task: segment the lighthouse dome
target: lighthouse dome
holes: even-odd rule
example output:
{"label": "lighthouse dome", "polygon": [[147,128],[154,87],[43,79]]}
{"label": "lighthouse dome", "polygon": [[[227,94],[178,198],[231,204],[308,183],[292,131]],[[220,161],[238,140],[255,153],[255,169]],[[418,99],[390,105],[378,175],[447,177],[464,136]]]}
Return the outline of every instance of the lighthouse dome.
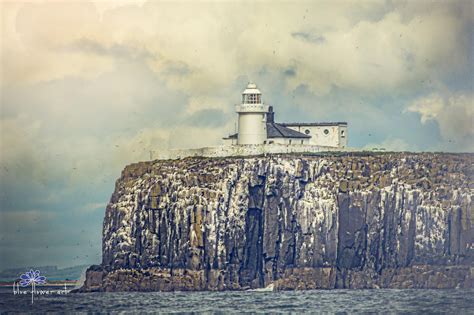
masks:
{"label": "lighthouse dome", "polygon": [[261,94],[260,90],[258,89],[256,84],[252,83],[249,83],[246,88],[243,92],[242,94]]}

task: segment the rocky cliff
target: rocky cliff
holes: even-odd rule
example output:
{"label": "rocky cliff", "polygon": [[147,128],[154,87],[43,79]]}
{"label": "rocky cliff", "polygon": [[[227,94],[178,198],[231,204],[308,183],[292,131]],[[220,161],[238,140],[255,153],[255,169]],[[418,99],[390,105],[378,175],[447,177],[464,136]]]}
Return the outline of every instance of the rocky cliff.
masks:
{"label": "rocky cliff", "polygon": [[474,232],[472,202],[474,187],[473,154],[413,154],[403,153],[359,154],[305,156],[296,155],[238,158],[191,158],[180,160],[155,161],[132,164],[124,169],[106,210],[103,228],[103,258],[102,265],[89,267],[83,291],[154,290],[226,290],[264,287],[271,283],[278,289],[347,288],[438,288],[474,287]]}

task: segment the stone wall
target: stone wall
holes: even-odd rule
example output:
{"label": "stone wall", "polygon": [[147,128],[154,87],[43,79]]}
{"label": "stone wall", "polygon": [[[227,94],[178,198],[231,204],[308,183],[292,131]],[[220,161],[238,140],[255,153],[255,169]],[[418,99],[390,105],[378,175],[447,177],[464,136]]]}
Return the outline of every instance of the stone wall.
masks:
{"label": "stone wall", "polygon": [[270,144],[246,145],[226,145],[193,149],[174,149],[153,151],[153,159],[165,160],[166,159],[176,159],[190,157],[229,157],[250,156],[270,154],[297,153],[308,153],[331,152],[348,152],[352,150],[348,149],[325,146],[293,144],[289,145],[285,144],[274,143]]}

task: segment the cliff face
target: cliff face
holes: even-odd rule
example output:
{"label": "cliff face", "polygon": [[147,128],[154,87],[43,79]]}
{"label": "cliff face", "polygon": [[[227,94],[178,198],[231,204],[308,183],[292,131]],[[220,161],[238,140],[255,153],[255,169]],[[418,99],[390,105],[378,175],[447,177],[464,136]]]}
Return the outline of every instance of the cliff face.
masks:
{"label": "cliff face", "polygon": [[145,162],[127,166],[121,175],[106,211],[103,228],[103,260],[101,265],[89,268],[83,291],[106,290],[220,290],[264,287],[273,282],[277,289],[332,288],[439,288],[472,287],[474,276],[474,226],[472,222],[472,197],[474,189],[473,154],[425,154],[389,153],[376,155],[286,156],[210,159],[191,158],[182,160]]}

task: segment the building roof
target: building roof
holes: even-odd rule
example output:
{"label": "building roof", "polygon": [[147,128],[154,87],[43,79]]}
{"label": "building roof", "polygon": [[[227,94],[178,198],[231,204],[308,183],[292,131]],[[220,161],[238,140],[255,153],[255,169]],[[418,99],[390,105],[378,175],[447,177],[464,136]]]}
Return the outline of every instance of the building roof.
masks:
{"label": "building roof", "polygon": [[311,136],[304,134],[286,127],[281,124],[275,123],[267,123],[267,138],[311,138]]}
{"label": "building roof", "polygon": [[299,123],[295,122],[293,123],[280,123],[280,125],[285,126],[327,126],[338,126],[342,125],[343,126],[347,126],[347,122],[322,122],[304,123]]}
{"label": "building roof", "polygon": [[224,140],[233,139],[237,139],[238,137],[238,133],[234,133],[236,134],[233,134],[223,138]]}
{"label": "building roof", "polygon": [[[267,123],[267,138],[296,138],[300,139],[305,138],[311,138],[311,136],[309,135],[304,134],[289,128],[284,127],[282,124],[276,123]],[[226,140],[233,139],[237,139],[239,134],[235,133],[224,138],[222,138]]]}

